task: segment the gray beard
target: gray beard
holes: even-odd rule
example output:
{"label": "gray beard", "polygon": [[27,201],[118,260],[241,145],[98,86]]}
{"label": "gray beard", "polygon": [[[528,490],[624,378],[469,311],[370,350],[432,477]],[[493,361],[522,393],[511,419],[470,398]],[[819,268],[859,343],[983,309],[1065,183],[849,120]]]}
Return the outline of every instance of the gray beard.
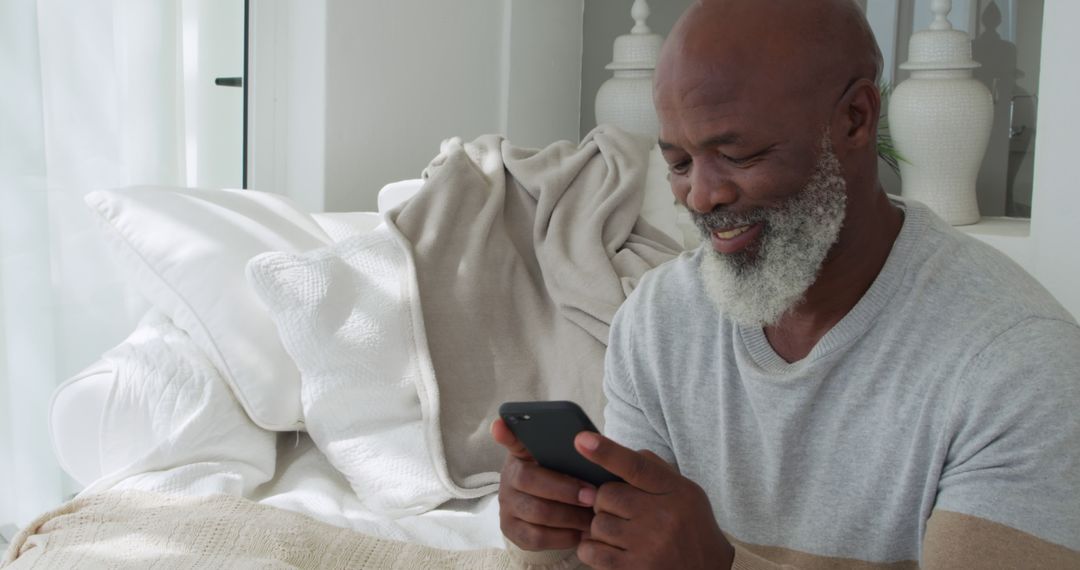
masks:
{"label": "gray beard", "polygon": [[[838,238],[846,212],[846,182],[842,176],[840,165],[826,133],[815,169],[803,190],[776,208],[762,208],[737,215],[718,209],[706,214],[693,213],[694,221],[707,241],[702,247],[708,248],[699,266],[706,292],[721,313],[737,324],[752,326],[774,325],[789,311],[801,303],[807,290],[816,280],[825,259]],[[716,229],[752,224],[764,222],[756,251],[741,251],[734,254],[721,254],[710,247],[712,232]]]}

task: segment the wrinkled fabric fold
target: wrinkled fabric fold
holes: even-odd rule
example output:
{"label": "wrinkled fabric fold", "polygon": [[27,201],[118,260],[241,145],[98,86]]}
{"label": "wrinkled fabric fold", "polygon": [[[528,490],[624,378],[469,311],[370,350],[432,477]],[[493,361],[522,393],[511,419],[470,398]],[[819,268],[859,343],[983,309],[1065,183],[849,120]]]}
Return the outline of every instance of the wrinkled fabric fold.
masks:
{"label": "wrinkled fabric fold", "polygon": [[540,150],[518,148],[499,136],[484,136],[468,144],[451,138],[425,171],[426,184],[412,200],[388,213],[388,221],[397,228],[412,250],[425,329],[439,392],[439,419],[449,473],[457,485],[468,487],[495,482],[504,452],[492,441],[488,431],[501,402],[516,400],[574,400],[596,421],[602,417],[603,358],[610,324],[616,311],[644,272],[674,257],[681,248],[661,232],[640,220],[650,142],[606,126],[594,130],[579,146],[564,141]]}

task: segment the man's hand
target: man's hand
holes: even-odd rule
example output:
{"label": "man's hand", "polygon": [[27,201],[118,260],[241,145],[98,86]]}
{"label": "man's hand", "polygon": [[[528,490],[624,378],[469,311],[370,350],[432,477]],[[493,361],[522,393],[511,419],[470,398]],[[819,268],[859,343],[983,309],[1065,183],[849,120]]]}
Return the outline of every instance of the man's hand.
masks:
{"label": "man's hand", "polygon": [[582,500],[594,506],[595,514],[589,532],[578,547],[577,554],[581,561],[594,568],[730,568],[734,558],[734,549],[724,537],[716,521],[706,493],[694,482],[684,477],[659,457],[648,451],[633,451],[595,433],[583,432],[575,438],[575,447],[583,456],[623,479],[626,483],[605,483],[593,494],[589,490],[583,493]]}
{"label": "man's hand", "polygon": [[590,497],[595,496],[596,489],[589,484],[572,477],[543,468],[537,463],[500,418],[492,424],[492,434],[495,440],[508,449],[509,454],[502,470],[499,494],[501,530],[506,537],[523,550],[555,550],[576,548],[581,541],[583,533],[588,531],[594,515],[591,504],[582,503],[579,497],[584,491]]}

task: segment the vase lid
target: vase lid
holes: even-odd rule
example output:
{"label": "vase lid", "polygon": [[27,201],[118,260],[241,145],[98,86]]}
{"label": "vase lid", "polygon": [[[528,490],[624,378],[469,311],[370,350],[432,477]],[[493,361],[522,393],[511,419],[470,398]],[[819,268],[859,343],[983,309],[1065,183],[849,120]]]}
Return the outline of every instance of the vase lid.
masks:
{"label": "vase lid", "polygon": [[632,8],[632,16],[635,21],[635,25],[629,34],[622,35],[616,38],[613,49],[613,61],[604,68],[615,71],[626,70],[655,70],[663,40],[662,36],[652,32],[646,21],[650,14],[650,10],[645,0],[636,0]]}
{"label": "vase lid", "polygon": [[912,35],[909,46],[909,60],[899,67],[903,70],[919,71],[924,70],[957,70],[978,68],[982,65],[973,60],[971,38],[966,32],[954,29],[948,18],[953,3],[949,0],[934,0],[931,4],[935,17],[928,30],[919,31]]}
{"label": "vase lid", "polygon": [[911,38],[909,52],[909,60],[899,67],[903,70],[919,71],[924,70],[940,70],[975,69],[982,65],[972,59],[971,37],[965,32],[957,30],[925,30],[915,33]]}

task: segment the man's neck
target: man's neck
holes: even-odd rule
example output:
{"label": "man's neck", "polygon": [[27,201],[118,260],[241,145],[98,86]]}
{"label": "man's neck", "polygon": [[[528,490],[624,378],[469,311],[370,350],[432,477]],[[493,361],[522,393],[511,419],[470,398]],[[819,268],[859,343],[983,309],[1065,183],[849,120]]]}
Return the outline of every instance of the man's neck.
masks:
{"label": "man's neck", "polygon": [[878,191],[865,207],[850,211],[837,244],[829,254],[815,283],[807,290],[804,301],[782,318],[776,325],[765,327],[765,334],[775,352],[790,363],[805,358],[819,341],[856,306],[869,289],[883,268],[903,224],[903,212],[890,202],[884,192]]}

